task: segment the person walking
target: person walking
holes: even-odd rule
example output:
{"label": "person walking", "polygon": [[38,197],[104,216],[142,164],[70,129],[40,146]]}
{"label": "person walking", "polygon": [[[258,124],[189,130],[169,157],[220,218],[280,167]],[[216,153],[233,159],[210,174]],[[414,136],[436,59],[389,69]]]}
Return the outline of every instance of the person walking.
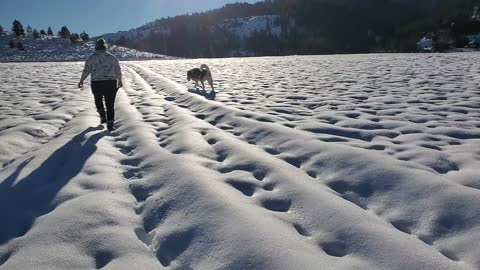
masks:
{"label": "person walking", "polygon": [[[104,39],[98,39],[95,44],[95,52],[87,58],[78,87],[83,89],[83,82],[91,73],[91,87],[94,98],[97,111],[100,116],[100,123],[102,124],[107,123],[107,129],[112,132],[115,128],[114,124],[115,118],[114,104],[117,92],[119,88],[123,87],[122,80],[122,74],[119,62],[115,56],[107,52],[107,45]],[[105,107],[103,101],[105,99]]]}

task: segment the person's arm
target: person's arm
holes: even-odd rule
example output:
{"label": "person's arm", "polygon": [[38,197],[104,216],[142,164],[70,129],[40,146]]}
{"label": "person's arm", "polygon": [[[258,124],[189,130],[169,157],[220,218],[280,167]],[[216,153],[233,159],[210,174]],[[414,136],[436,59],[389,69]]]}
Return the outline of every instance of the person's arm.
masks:
{"label": "person's arm", "polygon": [[118,59],[115,59],[115,72],[117,80],[118,85],[117,83],[118,88],[119,88],[123,87],[122,78],[122,73],[120,65]]}
{"label": "person's arm", "polygon": [[92,69],[91,57],[90,57],[88,58],[87,58],[80,81],[78,84],[78,87],[81,88],[83,87],[83,83],[84,81],[88,76],[91,73]]}

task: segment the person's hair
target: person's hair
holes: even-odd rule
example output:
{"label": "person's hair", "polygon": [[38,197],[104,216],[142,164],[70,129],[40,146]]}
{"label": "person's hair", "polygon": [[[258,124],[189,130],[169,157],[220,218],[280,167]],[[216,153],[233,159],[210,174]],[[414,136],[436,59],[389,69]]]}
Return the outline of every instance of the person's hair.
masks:
{"label": "person's hair", "polygon": [[95,44],[95,50],[105,50],[107,49],[107,45],[105,40],[102,38],[101,38],[97,40]]}

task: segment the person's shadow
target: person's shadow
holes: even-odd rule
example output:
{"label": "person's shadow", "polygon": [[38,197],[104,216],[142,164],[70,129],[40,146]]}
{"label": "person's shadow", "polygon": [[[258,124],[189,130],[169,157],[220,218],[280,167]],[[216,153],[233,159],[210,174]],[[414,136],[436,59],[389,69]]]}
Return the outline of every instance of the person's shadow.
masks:
{"label": "person's shadow", "polygon": [[213,91],[208,92],[198,89],[188,89],[189,92],[195,94],[205,97],[207,99],[211,100],[215,100],[216,96],[216,92],[212,90]]}
{"label": "person's shadow", "polygon": [[91,127],[74,137],[45,160],[39,167],[23,178],[19,179],[21,172],[34,158],[27,159],[15,169],[15,171],[0,183],[0,246],[10,240],[24,235],[31,229],[32,225],[37,218],[54,210],[55,206],[52,202],[59,191],[73,178],[81,171],[85,163],[96,150],[96,144],[106,133],[100,132],[86,138],[87,133],[100,129]]}

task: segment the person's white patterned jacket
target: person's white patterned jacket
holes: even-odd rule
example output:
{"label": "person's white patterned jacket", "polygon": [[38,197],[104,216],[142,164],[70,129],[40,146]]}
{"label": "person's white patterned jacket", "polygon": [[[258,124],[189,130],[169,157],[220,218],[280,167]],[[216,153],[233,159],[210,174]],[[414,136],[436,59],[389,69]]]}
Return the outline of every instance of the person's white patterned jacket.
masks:
{"label": "person's white patterned jacket", "polygon": [[87,58],[80,82],[82,83],[87,78],[90,73],[91,75],[91,81],[96,81],[117,80],[121,83],[122,79],[122,75],[121,68],[119,62],[115,56],[105,51],[101,50],[97,50],[96,52],[91,55]]}

